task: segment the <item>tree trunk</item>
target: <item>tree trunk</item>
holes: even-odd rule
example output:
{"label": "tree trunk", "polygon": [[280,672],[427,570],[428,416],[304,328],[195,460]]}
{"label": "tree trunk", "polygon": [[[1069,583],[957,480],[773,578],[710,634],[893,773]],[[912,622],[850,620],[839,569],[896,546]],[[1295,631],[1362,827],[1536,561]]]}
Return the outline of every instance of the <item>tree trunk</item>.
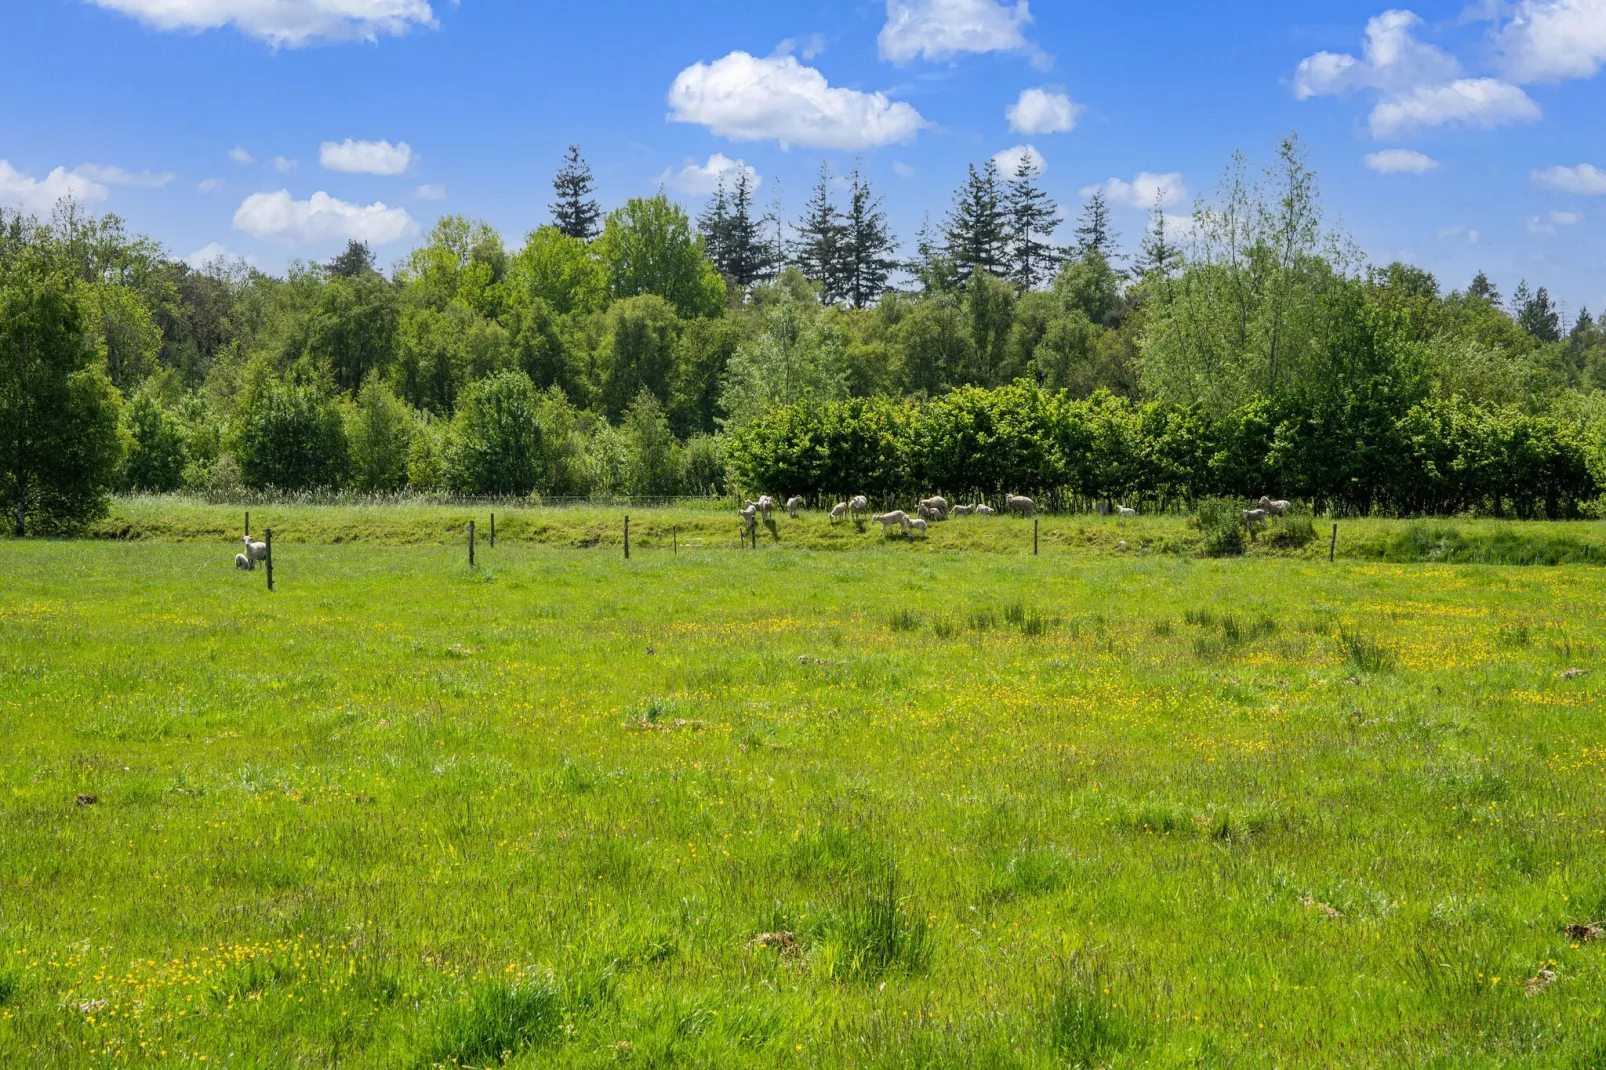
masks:
{"label": "tree trunk", "polygon": [[24,537],[25,533],[25,502],[24,497],[20,492],[20,487],[16,505],[15,526],[15,536],[20,539]]}

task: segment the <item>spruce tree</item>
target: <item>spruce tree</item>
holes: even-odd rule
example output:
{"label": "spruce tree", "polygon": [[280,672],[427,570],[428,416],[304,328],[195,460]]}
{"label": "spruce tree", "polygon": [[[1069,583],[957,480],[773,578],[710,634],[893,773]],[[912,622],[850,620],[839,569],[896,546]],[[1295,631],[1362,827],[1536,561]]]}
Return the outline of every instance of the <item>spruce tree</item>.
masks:
{"label": "spruce tree", "polygon": [[330,261],[326,268],[328,275],[347,278],[357,278],[375,270],[373,254],[366,242],[350,239],[346,250]]}
{"label": "spruce tree", "polygon": [[1140,245],[1140,254],[1135,266],[1139,276],[1144,279],[1168,279],[1181,261],[1182,255],[1180,248],[1169,240],[1166,227],[1166,217],[1161,204],[1157,202],[1152,210],[1150,225]]}
{"label": "spruce tree", "polygon": [[1112,265],[1116,259],[1116,242],[1118,238],[1112,228],[1108,204],[1103,190],[1095,190],[1086,204],[1075,232],[1077,241],[1070,251],[1075,259],[1084,259],[1091,253],[1097,253]]}
{"label": "spruce tree", "polygon": [[[1525,300],[1518,307],[1517,324],[1538,341],[1549,343],[1559,341],[1562,336],[1559,311],[1552,302],[1545,287],[1540,287],[1532,297]],[[1526,283],[1518,291],[1526,292]]]}
{"label": "spruce tree", "polygon": [[705,254],[723,276],[730,277],[728,244],[730,237],[731,220],[730,215],[730,201],[722,173],[718,180],[715,193],[697,220],[698,229],[704,240]]}
{"label": "spruce tree", "polygon": [[1586,306],[1581,308],[1578,317],[1571,330],[1570,337],[1575,338],[1580,338],[1588,336],[1594,328],[1594,320]]}
{"label": "spruce tree", "polygon": [[592,172],[581,156],[579,146],[570,146],[564,162],[553,183],[557,199],[550,207],[556,228],[569,237],[588,242],[596,238],[600,231],[601,208],[592,196],[594,185]]}
{"label": "spruce tree", "polygon": [[954,289],[958,284],[956,267],[938,235],[934,231],[928,215],[917,234],[916,257],[904,265],[905,269],[918,280],[924,292],[930,294],[945,292]]}
{"label": "spruce tree", "polygon": [[819,179],[814,192],[796,229],[798,236],[794,244],[793,261],[806,277],[820,286],[822,299],[831,304],[846,296],[844,263],[847,229],[840,211],[831,196],[829,166],[822,165]]}
{"label": "spruce tree", "polygon": [[1036,170],[1029,155],[1024,153],[1008,186],[1007,197],[1008,227],[1008,268],[1010,276],[1022,290],[1030,290],[1052,278],[1059,259],[1056,249],[1048,240],[1062,221],[1057,205],[1047,193],[1035,184]]}
{"label": "spruce tree", "polygon": [[[734,192],[730,197],[723,230],[722,261],[715,262],[722,272],[744,291],[756,283],[775,277],[779,255],[764,235],[767,218],[754,215],[754,187],[752,174],[745,166],[739,168]],[[724,195],[722,181],[719,196]]]}
{"label": "spruce tree", "polygon": [[844,244],[843,269],[845,296],[854,308],[864,308],[881,295],[896,264],[892,256],[897,244],[889,229],[881,198],[875,195],[869,183],[857,166],[850,177],[850,199],[844,226]]}
{"label": "spruce tree", "polygon": [[979,170],[971,164],[966,184],[956,195],[955,204],[946,225],[947,255],[956,265],[959,281],[964,282],[978,270],[997,275],[1003,274],[1008,236],[1008,222],[997,164],[990,160]]}
{"label": "spruce tree", "polygon": [[1468,291],[1469,296],[1475,296],[1483,299],[1496,306],[1501,305],[1501,297],[1497,289],[1484,272],[1480,271],[1469,286]]}

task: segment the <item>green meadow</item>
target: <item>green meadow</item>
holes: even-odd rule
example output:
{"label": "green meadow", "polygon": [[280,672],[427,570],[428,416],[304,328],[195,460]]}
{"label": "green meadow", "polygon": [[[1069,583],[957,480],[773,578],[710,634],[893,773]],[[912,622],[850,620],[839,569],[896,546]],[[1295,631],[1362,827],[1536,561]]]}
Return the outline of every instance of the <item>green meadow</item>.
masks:
{"label": "green meadow", "polygon": [[0,541],[0,1065],[335,1067],[1606,1067],[1606,831],[1605,569],[1450,563],[1484,547],[1597,546],[1600,527],[1342,524],[1337,563],[1319,542],[1227,560],[1200,559],[1185,520],[1044,519],[1036,558],[1026,522],[950,522],[924,543],[785,518],[745,551],[723,511],[634,517],[632,560],[620,553],[621,510],[508,511],[470,572],[460,525],[478,511],[275,507],[252,518],[275,529],[275,589],[234,567],[240,509],[121,501],[92,541]]}

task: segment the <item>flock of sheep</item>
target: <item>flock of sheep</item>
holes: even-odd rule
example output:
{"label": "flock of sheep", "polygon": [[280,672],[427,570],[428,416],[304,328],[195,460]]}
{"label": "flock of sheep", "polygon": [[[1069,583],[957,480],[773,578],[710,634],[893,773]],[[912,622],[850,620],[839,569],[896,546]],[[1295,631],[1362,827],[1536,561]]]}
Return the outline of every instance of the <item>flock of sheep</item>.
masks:
{"label": "flock of sheep", "polygon": [[254,571],[257,562],[266,560],[268,555],[268,548],[265,542],[252,541],[250,535],[242,536],[245,552],[236,555],[235,565],[238,570]]}

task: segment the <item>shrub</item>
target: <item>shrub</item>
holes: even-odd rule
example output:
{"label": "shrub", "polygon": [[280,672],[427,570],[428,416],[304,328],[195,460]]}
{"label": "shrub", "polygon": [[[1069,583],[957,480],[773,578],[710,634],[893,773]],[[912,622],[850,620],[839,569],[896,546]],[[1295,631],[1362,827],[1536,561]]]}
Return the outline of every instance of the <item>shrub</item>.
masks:
{"label": "shrub", "polygon": [[1233,500],[1222,498],[1207,498],[1199,503],[1194,522],[1203,535],[1203,550],[1206,555],[1212,557],[1238,556],[1244,553],[1242,509]]}
{"label": "shrub", "polygon": [[244,484],[254,489],[300,490],[338,487],[344,483],[349,463],[348,443],[340,407],[315,384],[263,377],[246,389],[238,417],[234,451]]}
{"label": "shrub", "polygon": [[722,496],[727,493],[728,484],[722,441],[714,435],[698,434],[688,439],[683,448],[685,490],[688,494]]}
{"label": "shrub", "polygon": [[1285,515],[1271,518],[1268,525],[1268,538],[1272,546],[1281,549],[1295,549],[1303,547],[1315,540],[1317,536],[1312,516],[1302,510]]}
{"label": "shrub", "polygon": [[523,372],[500,372],[479,381],[464,391],[445,453],[445,482],[458,493],[528,495],[539,486],[543,474],[542,433],[538,418],[538,395],[533,383]]}

